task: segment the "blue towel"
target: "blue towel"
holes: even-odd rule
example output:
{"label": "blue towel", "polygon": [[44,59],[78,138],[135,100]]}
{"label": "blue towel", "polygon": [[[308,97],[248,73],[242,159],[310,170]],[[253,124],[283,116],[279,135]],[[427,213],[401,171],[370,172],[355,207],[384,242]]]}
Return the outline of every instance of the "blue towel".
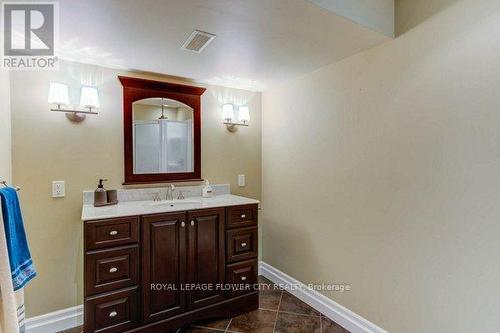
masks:
{"label": "blue towel", "polygon": [[22,288],[32,279],[37,275],[32,261],[26,237],[19,201],[16,190],[10,187],[0,188],[0,197],[6,237],[11,271],[14,289],[16,291]]}

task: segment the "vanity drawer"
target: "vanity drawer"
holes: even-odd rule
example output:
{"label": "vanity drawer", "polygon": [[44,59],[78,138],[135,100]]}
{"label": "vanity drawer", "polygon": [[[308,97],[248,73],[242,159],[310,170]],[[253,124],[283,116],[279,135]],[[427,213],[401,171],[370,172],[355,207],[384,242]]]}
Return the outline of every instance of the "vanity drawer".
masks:
{"label": "vanity drawer", "polygon": [[230,263],[238,261],[247,259],[256,258],[258,254],[258,231],[257,227],[250,227],[246,228],[242,228],[231,230],[226,231],[226,244],[227,262]]}
{"label": "vanity drawer", "polygon": [[139,217],[129,217],[127,218],[122,218],[103,220],[89,221],[85,222],[85,233],[86,249],[89,250],[128,244],[137,243],[139,240]]}
{"label": "vanity drawer", "polygon": [[257,204],[253,205],[249,205],[237,206],[228,208],[228,214],[227,229],[235,228],[251,226],[257,225]]}
{"label": "vanity drawer", "polygon": [[138,306],[139,300],[137,287],[134,287],[107,294],[98,297],[88,298],[85,303],[85,322],[84,333],[91,333],[98,332],[101,333],[117,333],[126,331],[138,325],[139,317]]}
{"label": "vanity drawer", "polygon": [[226,266],[226,275],[227,283],[232,286],[232,290],[230,291],[230,295],[235,296],[254,291],[256,286],[258,282],[258,277],[257,260],[249,260],[246,261]]}
{"label": "vanity drawer", "polygon": [[138,284],[139,270],[139,245],[133,245],[124,247],[111,249],[88,252],[85,257],[86,276],[85,295],[88,296],[99,293],[118,289]]}

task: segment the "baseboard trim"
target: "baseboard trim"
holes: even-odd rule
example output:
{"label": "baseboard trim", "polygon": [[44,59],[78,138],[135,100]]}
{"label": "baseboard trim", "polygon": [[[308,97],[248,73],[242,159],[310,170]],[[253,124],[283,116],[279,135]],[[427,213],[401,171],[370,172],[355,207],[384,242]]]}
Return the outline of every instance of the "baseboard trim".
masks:
{"label": "baseboard trim", "polygon": [[77,306],[61,310],[26,319],[26,333],[53,333],[79,326],[83,324],[83,305]]}
{"label": "baseboard trim", "polygon": [[300,285],[300,288],[295,288],[289,292],[343,327],[353,333],[388,333],[388,332],[327,297],[316,291],[308,288],[306,285],[272,266],[262,261],[259,264],[259,273],[274,283],[288,285]]}
{"label": "baseboard trim", "polygon": [[[259,265],[259,275],[262,275],[273,282],[278,284],[291,285],[298,285],[302,286],[289,291],[292,294],[311,306],[348,330],[352,333],[388,333],[388,332],[318,292],[308,288],[301,282],[270,265],[260,260]],[[79,326],[83,324],[83,305],[77,306],[34,317],[30,318],[26,320],[26,333],[53,333]]]}

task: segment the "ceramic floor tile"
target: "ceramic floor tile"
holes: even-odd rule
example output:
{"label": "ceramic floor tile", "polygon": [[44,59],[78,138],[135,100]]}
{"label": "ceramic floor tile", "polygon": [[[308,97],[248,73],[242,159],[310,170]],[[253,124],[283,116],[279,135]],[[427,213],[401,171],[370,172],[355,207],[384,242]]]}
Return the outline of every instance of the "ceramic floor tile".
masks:
{"label": "ceramic floor tile", "polygon": [[261,275],[259,275],[258,278],[258,282],[261,284],[271,284],[272,286],[273,282],[272,282],[268,279]]}
{"label": "ceramic floor tile", "polygon": [[322,315],[321,320],[321,324],[322,332],[320,333],[348,333],[350,332],[344,329],[344,328],[332,321],[328,318]]}
{"label": "ceramic floor tile", "polygon": [[276,284],[261,275],[258,278],[260,292],[259,297],[259,308],[263,309],[274,310],[278,310],[279,302],[281,297],[282,289]]}
{"label": "ceramic floor tile", "polygon": [[223,330],[212,329],[204,328],[194,327],[190,327],[180,331],[179,333],[217,333],[226,332]]}
{"label": "ceramic floor tile", "polygon": [[318,316],[320,315],[320,313],[291,294],[285,291],[283,294],[279,311],[288,312],[298,314]]}
{"label": "ceramic floor tile", "polygon": [[274,333],[320,333],[320,317],[312,316],[301,315],[279,312]]}
{"label": "ceramic floor tile", "polygon": [[259,308],[261,309],[274,310],[278,310],[280,299],[281,299],[282,291],[278,289],[276,289],[272,286],[265,284],[260,284],[259,301]]}
{"label": "ceramic floor tile", "polygon": [[227,328],[230,321],[230,319],[222,319],[218,320],[212,320],[200,322],[192,325],[192,326],[208,328],[213,328],[217,329],[224,330]]}
{"label": "ceramic floor tile", "polygon": [[246,314],[241,315],[237,317],[233,318],[228,329],[229,332],[252,333],[272,333],[276,319],[277,313],[276,311],[261,310],[257,310]]}

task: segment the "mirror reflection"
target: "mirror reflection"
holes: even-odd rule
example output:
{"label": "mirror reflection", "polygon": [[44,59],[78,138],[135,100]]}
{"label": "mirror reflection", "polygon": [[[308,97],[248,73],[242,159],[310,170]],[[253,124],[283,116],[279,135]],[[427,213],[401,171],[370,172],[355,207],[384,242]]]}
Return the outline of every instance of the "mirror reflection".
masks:
{"label": "mirror reflection", "polygon": [[192,108],[175,100],[162,98],[148,98],[133,102],[133,136],[134,174],[172,173],[193,172],[194,157],[193,152],[193,118],[194,112]]}

